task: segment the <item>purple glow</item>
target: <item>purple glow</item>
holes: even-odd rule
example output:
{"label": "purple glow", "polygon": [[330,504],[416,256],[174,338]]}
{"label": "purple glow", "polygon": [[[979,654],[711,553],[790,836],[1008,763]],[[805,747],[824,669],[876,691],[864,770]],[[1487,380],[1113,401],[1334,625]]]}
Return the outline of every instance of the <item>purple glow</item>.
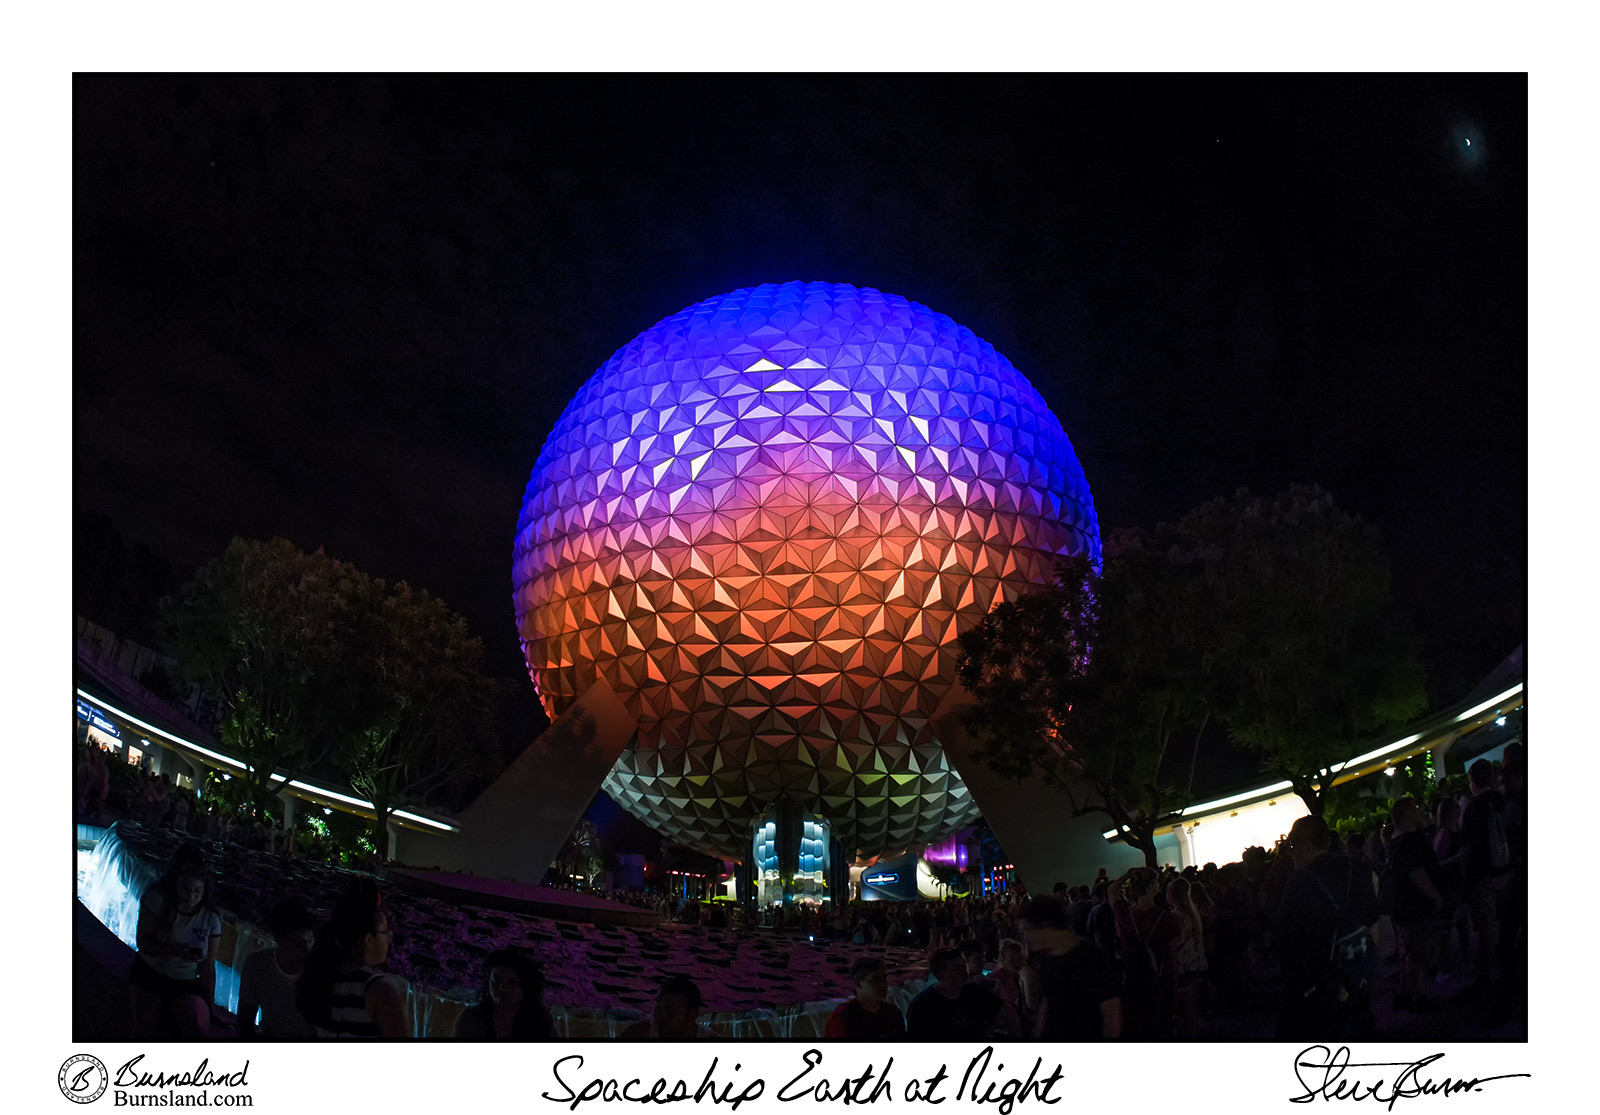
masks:
{"label": "purple glow", "polygon": [[928,846],[924,853],[924,857],[928,862],[953,867],[959,871],[965,871],[969,863],[969,846],[958,834]]}

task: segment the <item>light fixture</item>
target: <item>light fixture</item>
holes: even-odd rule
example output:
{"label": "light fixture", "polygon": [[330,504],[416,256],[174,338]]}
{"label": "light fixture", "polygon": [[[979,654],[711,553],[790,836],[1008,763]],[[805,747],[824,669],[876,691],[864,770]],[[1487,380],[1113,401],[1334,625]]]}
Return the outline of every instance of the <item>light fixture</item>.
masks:
{"label": "light fixture", "polygon": [[1397,773],[1397,768],[1391,766],[1385,769],[1385,774],[1390,777],[1394,777]]}
{"label": "light fixture", "polygon": [[1502,716],[1497,718],[1495,722],[1496,726],[1502,727],[1505,726],[1507,718],[1504,716]]}

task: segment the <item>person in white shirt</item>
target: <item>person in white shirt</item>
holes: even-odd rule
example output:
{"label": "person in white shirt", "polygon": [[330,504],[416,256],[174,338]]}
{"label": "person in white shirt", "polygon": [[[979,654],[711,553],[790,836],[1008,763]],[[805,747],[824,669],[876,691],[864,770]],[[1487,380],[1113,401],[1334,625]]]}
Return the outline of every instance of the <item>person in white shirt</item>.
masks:
{"label": "person in white shirt", "polygon": [[[314,942],[314,920],[302,903],[286,900],[276,904],[268,916],[268,929],[273,934],[274,946],[251,953],[242,967],[239,997],[238,1028],[242,1038],[308,1039],[314,1036],[314,1029],[303,1018],[296,1003],[297,981],[304,968]],[[260,1024],[256,1021],[259,1010]]]}
{"label": "person in white shirt", "polygon": [[216,950],[221,931],[221,919],[212,902],[211,871],[199,849],[190,843],[179,846],[163,875],[141,897],[136,933],[137,954],[129,976],[134,1022],[141,1037],[177,1036],[188,1039],[209,1037],[215,1009]]}

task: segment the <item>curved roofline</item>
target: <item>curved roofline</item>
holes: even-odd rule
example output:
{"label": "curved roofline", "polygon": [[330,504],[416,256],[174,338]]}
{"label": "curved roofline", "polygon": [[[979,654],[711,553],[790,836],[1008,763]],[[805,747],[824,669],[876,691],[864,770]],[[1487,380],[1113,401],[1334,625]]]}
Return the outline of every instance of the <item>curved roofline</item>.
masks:
{"label": "curved roofline", "polygon": [[[1420,721],[1413,731],[1373,747],[1358,755],[1324,769],[1321,773],[1323,780],[1331,778],[1330,786],[1361,778],[1421,752],[1449,742],[1525,704],[1525,681],[1519,680],[1487,699],[1476,699],[1472,694],[1455,705]],[[1292,792],[1291,782],[1282,781],[1255,787],[1208,801],[1186,805],[1177,815],[1184,823],[1195,822]],[[1121,841],[1119,830],[1113,829],[1101,834],[1108,841]],[[1175,825],[1169,824],[1158,829],[1156,834],[1170,832]],[[1320,790],[1323,782],[1313,784]]]}
{"label": "curved roofline", "polygon": [[[74,693],[117,717],[159,737],[168,744],[197,757],[208,766],[242,771],[248,768],[244,762],[220,750],[193,742],[130,713],[95,693],[78,686]],[[371,802],[335,789],[273,772],[269,779],[277,782],[273,789],[280,792],[288,792],[314,803],[376,819],[376,810]],[[396,823],[428,831],[455,833],[460,831],[457,825],[408,809],[395,809],[389,815]]]}

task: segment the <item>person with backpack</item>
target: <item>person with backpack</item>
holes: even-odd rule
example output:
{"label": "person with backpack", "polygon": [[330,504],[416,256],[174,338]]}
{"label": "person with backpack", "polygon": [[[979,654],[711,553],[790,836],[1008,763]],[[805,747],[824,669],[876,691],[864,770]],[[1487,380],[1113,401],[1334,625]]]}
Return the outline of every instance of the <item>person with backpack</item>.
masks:
{"label": "person with backpack", "polygon": [[1494,771],[1490,761],[1480,759],[1469,767],[1468,778],[1471,797],[1463,811],[1461,829],[1463,886],[1478,944],[1478,967],[1473,989],[1483,991],[1492,986],[1500,920],[1500,900],[1509,883],[1512,861],[1508,836],[1503,817],[1504,801],[1500,792],[1493,787]]}
{"label": "person with backpack", "polygon": [[1374,879],[1369,868],[1347,856],[1331,855],[1329,828],[1320,817],[1309,816],[1298,819],[1289,832],[1289,850],[1297,867],[1285,887],[1270,937],[1282,964],[1285,1000],[1276,1035],[1281,1040],[1347,1040],[1367,1035],[1373,1026],[1368,977],[1372,952],[1371,927],[1379,918]]}

